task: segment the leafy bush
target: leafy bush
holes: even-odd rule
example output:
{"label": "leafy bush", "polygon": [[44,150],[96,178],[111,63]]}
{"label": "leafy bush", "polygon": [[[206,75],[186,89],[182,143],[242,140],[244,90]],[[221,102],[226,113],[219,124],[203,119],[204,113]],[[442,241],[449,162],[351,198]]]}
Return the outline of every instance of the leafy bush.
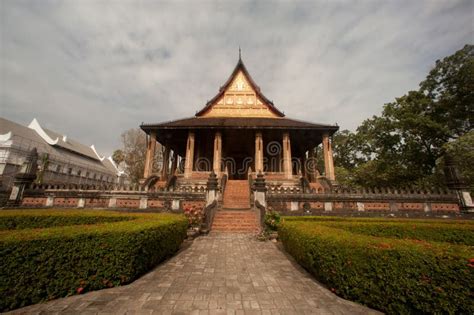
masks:
{"label": "leafy bush", "polygon": [[279,213],[275,211],[269,210],[269,211],[265,213],[265,217],[264,222],[267,229],[272,231],[276,231],[278,230],[278,226],[280,222],[280,215]]}
{"label": "leafy bush", "polygon": [[471,246],[415,240],[371,236],[348,231],[337,226],[331,226],[324,223],[331,220],[306,220],[284,219],[279,228],[279,236],[286,250],[303,266],[319,280],[324,283],[334,292],[343,297],[392,314],[427,313],[447,313],[470,314],[474,313],[474,306],[472,294],[474,290],[474,252]]}
{"label": "leafy bush", "polygon": [[[48,215],[60,217],[86,217],[85,221],[90,222],[91,218],[98,218],[98,224],[63,226],[57,226],[49,228],[0,231],[0,310],[4,311],[60,297],[129,283],[137,278],[177,251],[185,237],[188,223],[184,216],[169,214],[138,214],[134,213],[120,214],[104,211],[71,210],[59,211],[42,210],[38,211],[20,210],[22,211],[3,211],[0,216],[0,221],[6,217],[10,217],[21,212],[20,216]],[[103,222],[105,217],[112,218],[126,217],[129,219],[116,222]],[[59,219],[51,221],[55,226]],[[63,219],[70,224],[72,219]],[[28,222],[18,218],[18,222]]]}
{"label": "leafy bush", "polygon": [[65,216],[58,213],[47,215],[43,213],[38,213],[31,215],[22,215],[21,213],[14,215],[0,213],[0,230],[16,230],[32,228],[43,228],[61,226],[80,225],[84,225],[116,222],[129,220],[133,218],[121,215],[112,216],[110,215],[106,216],[78,215],[71,215]]}
{"label": "leafy bush", "polygon": [[202,222],[204,217],[203,210],[203,208],[195,205],[189,205],[184,208],[184,213],[191,227],[195,227],[200,226]]}
{"label": "leafy bush", "polygon": [[422,240],[440,242],[444,242],[474,246],[474,226],[472,225],[437,224],[433,223],[429,224],[423,223],[419,223],[415,221],[407,222],[374,223],[362,222],[327,222],[322,224],[359,234],[383,237]]}

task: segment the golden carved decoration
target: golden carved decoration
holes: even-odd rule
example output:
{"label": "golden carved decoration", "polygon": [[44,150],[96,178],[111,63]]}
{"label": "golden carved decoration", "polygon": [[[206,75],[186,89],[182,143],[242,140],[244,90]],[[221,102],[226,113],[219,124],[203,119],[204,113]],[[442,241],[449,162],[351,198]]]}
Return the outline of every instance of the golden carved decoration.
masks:
{"label": "golden carved decoration", "polygon": [[259,98],[255,90],[253,89],[245,75],[242,71],[239,71],[232,80],[232,82],[224,92],[224,96],[211,106],[210,110],[206,112],[203,116],[208,117],[278,117],[274,112],[270,111],[268,107]]}

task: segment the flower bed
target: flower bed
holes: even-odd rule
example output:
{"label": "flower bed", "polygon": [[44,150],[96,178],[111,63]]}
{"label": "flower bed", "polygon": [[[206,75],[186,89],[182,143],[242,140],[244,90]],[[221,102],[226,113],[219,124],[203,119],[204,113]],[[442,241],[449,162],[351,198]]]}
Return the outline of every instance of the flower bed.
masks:
{"label": "flower bed", "polygon": [[[454,232],[457,243],[462,234],[474,233],[474,224],[464,221],[408,220],[397,220],[387,224],[388,220],[331,219],[312,218],[285,218],[279,228],[279,236],[286,250],[305,268],[334,292],[343,297],[392,314],[421,313],[449,313],[470,314],[474,313],[473,295],[474,287],[474,247],[466,245],[449,243]],[[436,235],[443,227],[450,231],[445,238]],[[418,236],[413,231],[414,224],[420,232]]]}
{"label": "flower bed", "polygon": [[[0,226],[5,227],[0,232],[0,306],[0,310],[4,311],[60,297],[129,283],[137,278],[177,251],[185,237],[188,223],[184,216],[171,214],[119,213],[106,211],[70,210],[21,210],[15,211],[5,210],[0,213]],[[11,222],[14,222],[14,230]]]}

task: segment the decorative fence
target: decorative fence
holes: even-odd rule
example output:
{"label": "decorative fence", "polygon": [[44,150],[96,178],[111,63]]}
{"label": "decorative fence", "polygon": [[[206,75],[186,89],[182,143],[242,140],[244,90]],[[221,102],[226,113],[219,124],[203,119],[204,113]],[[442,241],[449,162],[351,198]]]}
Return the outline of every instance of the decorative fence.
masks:
{"label": "decorative fence", "polygon": [[[313,186],[302,178],[299,185],[290,186],[272,185],[272,181],[266,182],[264,174],[259,173],[254,180],[250,180],[253,202],[251,203],[258,212],[262,222],[268,207],[286,215],[339,214],[347,215],[390,214],[417,216],[470,214],[474,213],[474,206],[470,194],[458,180],[451,186],[454,190],[434,190],[416,191],[412,188],[399,190],[386,188],[382,189],[346,189],[335,186],[323,185]],[[34,148],[26,159],[24,172],[17,175],[6,205],[17,207],[59,207],[146,209],[180,211],[189,206],[193,206],[203,209],[206,228],[209,229],[226,184],[226,177],[221,178],[220,185],[216,174],[211,172],[206,183],[198,182],[184,186],[169,185],[150,189],[145,189],[138,186],[131,187],[104,185],[99,186],[89,185],[35,185],[37,153]]]}
{"label": "decorative fence", "polygon": [[433,191],[424,191],[385,189],[376,189],[372,190],[368,189],[355,190],[343,189],[328,191],[302,193],[294,189],[281,188],[268,191],[266,197],[267,206],[286,215],[305,215],[331,213],[361,214],[366,213],[394,213],[417,214],[456,214],[460,212],[459,199],[458,192],[441,190]]}
{"label": "decorative fence", "polygon": [[204,207],[206,198],[206,186],[187,187],[186,189],[177,191],[168,191],[163,188],[148,190],[146,191],[138,187],[120,187],[77,185],[34,185],[30,188],[25,190],[20,205],[22,207],[58,207],[97,208],[163,209],[165,210],[180,211],[188,205],[195,205],[200,207]]}

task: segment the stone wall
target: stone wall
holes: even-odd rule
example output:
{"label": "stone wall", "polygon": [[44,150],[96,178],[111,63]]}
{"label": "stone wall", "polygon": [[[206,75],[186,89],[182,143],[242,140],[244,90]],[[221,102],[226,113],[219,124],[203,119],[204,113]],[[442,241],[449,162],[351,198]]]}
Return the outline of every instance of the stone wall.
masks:
{"label": "stone wall", "polygon": [[120,187],[80,185],[33,185],[30,189],[26,189],[21,202],[20,207],[26,208],[30,207],[39,208],[43,207],[66,208],[103,208],[126,209],[146,209],[163,210],[182,211],[183,207],[187,205],[195,205],[199,207],[204,207],[206,199],[206,190],[204,186],[189,187],[184,190],[176,191],[168,191],[163,188],[148,190],[146,191],[137,187]]}
{"label": "stone wall", "polygon": [[285,215],[313,215],[338,214],[359,216],[360,215],[386,215],[390,214],[400,216],[422,216],[445,215],[460,215],[459,198],[456,191],[424,191],[380,189],[370,190],[366,189],[362,190],[341,190],[321,191],[317,192],[313,190],[303,193],[298,190],[281,188],[282,189],[270,189],[267,194],[267,206]]}

